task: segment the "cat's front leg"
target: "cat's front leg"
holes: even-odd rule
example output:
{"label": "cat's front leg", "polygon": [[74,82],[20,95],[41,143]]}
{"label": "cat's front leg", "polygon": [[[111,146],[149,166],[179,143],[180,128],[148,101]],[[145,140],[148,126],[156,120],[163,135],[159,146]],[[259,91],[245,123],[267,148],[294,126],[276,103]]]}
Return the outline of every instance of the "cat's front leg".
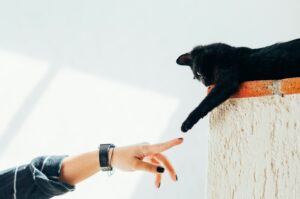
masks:
{"label": "cat's front leg", "polygon": [[209,112],[222,103],[226,100],[238,90],[239,86],[239,82],[231,79],[230,81],[223,81],[216,84],[215,86],[211,91],[199,105],[190,113],[188,117],[183,123],[181,127],[182,132],[186,132],[192,128],[198,121],[209,113]]}

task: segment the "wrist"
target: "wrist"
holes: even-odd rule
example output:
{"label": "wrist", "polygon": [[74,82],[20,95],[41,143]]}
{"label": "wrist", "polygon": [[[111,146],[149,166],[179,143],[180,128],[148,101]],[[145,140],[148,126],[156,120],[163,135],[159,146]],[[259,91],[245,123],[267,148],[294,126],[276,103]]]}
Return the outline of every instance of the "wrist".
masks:
{"label": "wrist", "polygon": [[108,159],[109,163],[109,166],[113,168],[114,166],[114,162],[115,152],[115,148],[110,148],[108,153],[109,161]]}

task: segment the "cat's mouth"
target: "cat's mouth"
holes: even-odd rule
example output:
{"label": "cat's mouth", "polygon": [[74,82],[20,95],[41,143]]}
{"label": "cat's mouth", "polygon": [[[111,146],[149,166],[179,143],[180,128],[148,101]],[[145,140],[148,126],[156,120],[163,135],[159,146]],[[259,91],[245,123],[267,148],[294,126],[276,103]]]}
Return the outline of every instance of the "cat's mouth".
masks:
{"label": "cat's mouth", "polygon": [[212,83],[209,81],[202,79],[200,80],[206,87],[211,85]]}
{"label": "cat's mouth", "polygon": [[212,82],[207,78],[202,75],[201,74],[197,69],[196,65],[193,65],[192,70],[194,75],[194,79],[196,79],[201,82],[206,86],[208,86],[212,84]]}
{"label": "cat's mouth", "polygon": [[193,78],[198,80],[198,81],[203,83],[205,87],[206,85],[206,87],[212,85],[212,82],[208,81],[207,79],[202,77],[203,76],[197,76],[199,77],[195,77]]}
{"label": "cat's mouth", "polygon": [[206,87],[211,85],[212,83],[206,78],[197,73],[198,74],[194,76],[194,79],[196,79],[204,84]]}

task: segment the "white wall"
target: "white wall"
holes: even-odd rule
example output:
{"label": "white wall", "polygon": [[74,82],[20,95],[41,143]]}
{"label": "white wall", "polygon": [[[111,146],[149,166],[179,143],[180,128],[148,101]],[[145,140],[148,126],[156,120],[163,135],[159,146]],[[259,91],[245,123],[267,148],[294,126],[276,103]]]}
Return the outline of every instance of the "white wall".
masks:
{"label": "white wall", "polygon": [[[147,1],[119,0],[103,1],[0,1],[0,169],[29,161],[34,156],[45,154],[70,154],[96,148],[99,143],[111,141],[119,145],[145,141],[155,142],[183,135],[179,132],[180,124],[205,95],[207,89],[192,79],[192,72],[175,64],[177,56],[198,44],[203,44],[222,41],[235,45],[245,45],[256,47],[300,37],[299,16],[300,1],[262,1],[256,0],[246,1],[162,1],[157,0]],[[103,173],[80,185],[74,193],[63,196],[62,198],[94,198],[108,195],[111,199],[118,198],[138,199],[142,198],[204,198],[205,191],[207,155],[208,121],[203,119],[185,138],[185,145],[167,153],[173,161],[178,171],[179,182],[174,184],[166,177],[159,191],[153,187],[153,176],[144,174],[135,174],[117,173],[108,179]]]}

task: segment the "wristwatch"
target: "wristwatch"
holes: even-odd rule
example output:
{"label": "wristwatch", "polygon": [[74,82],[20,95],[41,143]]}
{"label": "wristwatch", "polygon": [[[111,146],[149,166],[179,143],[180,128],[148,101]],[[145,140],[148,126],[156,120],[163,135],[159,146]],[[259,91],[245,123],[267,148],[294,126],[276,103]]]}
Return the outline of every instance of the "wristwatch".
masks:
{"label": "wristwatch", "polygon": [[111,148],[115,148],[115,145],[111,144],[100,144],[99,149],[99,157],[100,169],[103,171],[112,171],[112,166],[110,164],[109,155],[109,151]]}

